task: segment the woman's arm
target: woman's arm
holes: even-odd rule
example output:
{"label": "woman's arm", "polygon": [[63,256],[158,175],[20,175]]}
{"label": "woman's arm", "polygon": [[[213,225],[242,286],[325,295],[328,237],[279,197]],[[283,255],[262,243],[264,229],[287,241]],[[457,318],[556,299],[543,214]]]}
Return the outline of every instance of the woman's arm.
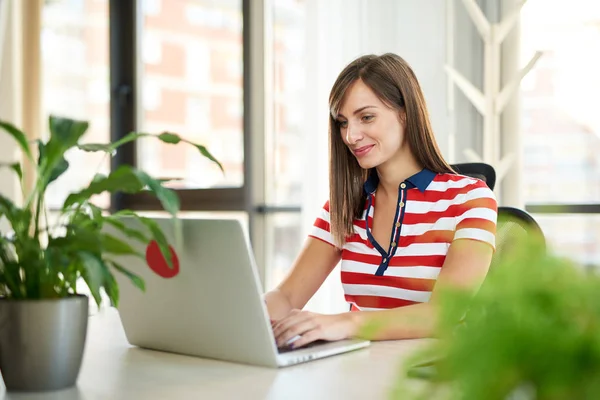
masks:
{"label": "woman's arm", "polygon": [[[278,344],[282,345],[295,336],[302,335],[294,345],[301,346],[319,339],[330,340],[358,337],[373,340],[390,340],[429,337],[434,336],[439,305],[439,293],[441,288],[446,287],[464,288],[475,292],[483,282],[490,266],[493,249],[489,244],[474,240],[455,240],[450,247],[429,302],[389,310],[349,312],[335,315],[326,315],[303,312],[293,313],[275,325],[274,331]],[[363,329],[366,327],[373,327],[373,329]]]}
{"label": "woman's arm", "polygon": [[473,240],[456,240],[451,245],[431,296],[429,302],[394,309],[371,312],[361,312],[347,313],[349,318],[353,319],[354,332],[352,336],[360,336],[362,327],[370,325],[378,329],[374,329],[369,339],[374,340],[383,340],[431,337],[435,331],[439,306],[439,293],[441,289],[446,287],[469,290],[475,293],[483,282],[490,266],[493,250],[489,244]]}
{"label": "woman's arm", "polygon": [[272,291],[266,293],[264,297],[271,319],[276,321],[288,315],[292,309],[302,309],[319,288],[340,260],[341,252],[338,248],[314,237],[309,237],[286,278]]}

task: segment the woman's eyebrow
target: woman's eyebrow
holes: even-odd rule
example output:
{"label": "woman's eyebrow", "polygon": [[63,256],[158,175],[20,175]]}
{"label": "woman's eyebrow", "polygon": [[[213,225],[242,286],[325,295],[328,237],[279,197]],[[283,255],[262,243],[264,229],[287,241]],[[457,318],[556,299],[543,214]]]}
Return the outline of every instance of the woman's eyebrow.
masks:
{"label": "woman's eyebrow", "polygon": [[[377,108],[376,106],[372,105],[368,105],[361,107],[355,110],[353,113],[355,115],[366,109],[371,108]],[[338,117],[342,117],[345,118],[344,114],[338,113]]]}

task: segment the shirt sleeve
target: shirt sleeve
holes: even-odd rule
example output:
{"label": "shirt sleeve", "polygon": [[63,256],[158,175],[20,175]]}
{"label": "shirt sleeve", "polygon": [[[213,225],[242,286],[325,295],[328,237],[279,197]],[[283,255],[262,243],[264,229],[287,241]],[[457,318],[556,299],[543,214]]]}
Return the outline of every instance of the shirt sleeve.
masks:
{"label": "shirt sleeve", "polygon": [[473,184],[466,187],[466,192],[460,196],[458,207],[456,228],[453,240],[464,239],[472,239],[490,244],[495,251],[496,245],[495,241],[497,218],[497,201],[493,192],[482,180],[476,180]]}
{"label": "shirt sleeve", "polygon": [[334,240],[330,228],[330,220],[329,205],[329,201],[327,201],[322,208],[318,214],[312,227],[309,232],[309,236],[318,239],[327,243],[335,247]]}

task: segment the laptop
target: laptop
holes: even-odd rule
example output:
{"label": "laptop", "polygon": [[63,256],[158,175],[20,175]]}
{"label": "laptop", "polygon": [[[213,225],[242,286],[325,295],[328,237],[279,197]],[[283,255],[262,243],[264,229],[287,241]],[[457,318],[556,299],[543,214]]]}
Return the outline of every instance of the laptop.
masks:
{"label": "laptop", "polygon": [[[138,347],[193,356],[273,368],[289,366],[367,347],[371,343],[366,340],[347,340],[324,342],[305,347],[279,349],[275,341],[265,303],[262,298],[262,289],[247,234],[239,220],[218,218],[180,218],[178,242],[172,218],[153,218],[163,231],[173,250],[173,267],[167,265],[155,242],[143,243],[136,239],[128,240],[129,244],[146,255],[146,260],[131,256],[112,256],[115,260],[145,280],[145,293],[135,287],[127,277],[115,270],[115,277],[121,289],[118,310],[128,342]],[[122,221],[130,228],[141,228],[139,221],[129,218]],[[105,227],[106,232],[123,239],[122,234],[113,228]]]}

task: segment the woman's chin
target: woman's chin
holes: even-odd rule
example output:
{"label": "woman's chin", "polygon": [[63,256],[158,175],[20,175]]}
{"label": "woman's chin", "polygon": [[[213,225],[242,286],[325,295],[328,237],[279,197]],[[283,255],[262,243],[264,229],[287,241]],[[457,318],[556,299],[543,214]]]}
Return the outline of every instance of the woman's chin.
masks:
{"label": "woman's chin", "polygon": [[370,169],[377,166],[379,164],[374,159],[367,157],[357,157],[357,161],[359,165],[362,169]]}

